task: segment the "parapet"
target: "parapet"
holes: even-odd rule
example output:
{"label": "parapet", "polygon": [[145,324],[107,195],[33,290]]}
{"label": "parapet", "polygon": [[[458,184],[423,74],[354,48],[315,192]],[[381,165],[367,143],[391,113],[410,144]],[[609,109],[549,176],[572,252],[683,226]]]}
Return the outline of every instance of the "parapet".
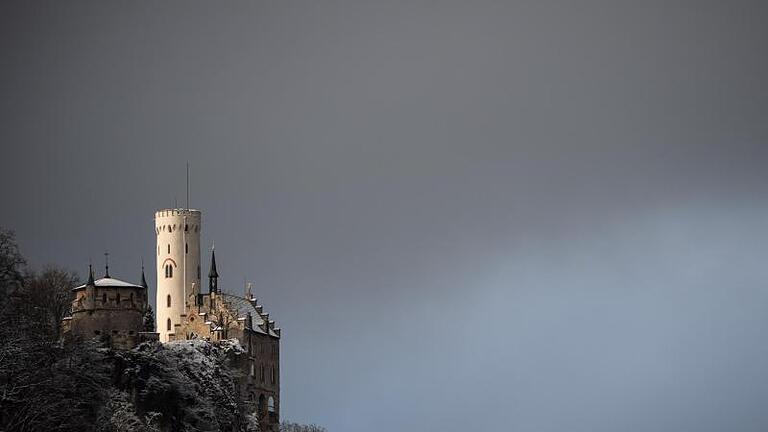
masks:
{"label": "parapet", "polygon": [[155,212],[155,218],[167,217],[182,216],[193,216],[200,217],[201,211],[196,209],[176,208],[169,208],[167,209],[162,209]]}

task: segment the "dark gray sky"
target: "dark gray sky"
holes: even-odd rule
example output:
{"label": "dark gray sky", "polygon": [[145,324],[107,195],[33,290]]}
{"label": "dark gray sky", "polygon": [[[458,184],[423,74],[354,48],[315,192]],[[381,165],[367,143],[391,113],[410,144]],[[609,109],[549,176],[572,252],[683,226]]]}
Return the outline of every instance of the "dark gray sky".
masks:
{"label": "dark gray sky", "polygon": [[768,427],[768,80],[768,3],[755,1],[528,1],[356,1],[154,2],[1,2],[0,7],[0,132],[3,197],[0,225],[16,230],[24,253],[37,268],[50,262],[81,271],[108,248],[114,275],[137,280],[140,258],[154,259],[153,211],[184,200],[184,163],[192,163],[191,205],[204,211],[204,245],[216,241],[223,286],[238,293],[246,276],[282,328],[283,416],[324,425],[332,431],[765,431]]}

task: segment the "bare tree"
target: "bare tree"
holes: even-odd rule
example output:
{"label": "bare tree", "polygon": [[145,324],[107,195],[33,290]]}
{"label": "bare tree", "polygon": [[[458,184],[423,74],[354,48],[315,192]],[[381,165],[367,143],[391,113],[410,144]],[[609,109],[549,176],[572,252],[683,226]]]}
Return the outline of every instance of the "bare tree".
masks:
{"label": "bare tree", "polygon": [[38,275],[33,275],[21,290],[20,294],[23,298],[24,305],[27,310],[27,318],[38,324],[41,332],[56,341],[60,336],[62,318],[70,314],[72,298],[72,290],[78,283],[77,275],[69,271],[53,267],[48,267]]}
{"label": "bare tree", "polygon": [[26,267],[26,261],[20,253],[13,231],[0,228],[0,296],[5,297],[23,284]]}

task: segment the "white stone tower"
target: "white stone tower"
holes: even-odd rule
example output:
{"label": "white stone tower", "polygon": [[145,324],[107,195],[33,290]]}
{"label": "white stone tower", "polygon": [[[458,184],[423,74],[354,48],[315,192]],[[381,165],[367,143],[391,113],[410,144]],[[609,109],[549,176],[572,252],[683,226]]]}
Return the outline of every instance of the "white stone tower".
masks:
{"label": "white stone tower", "polygon": [[183,209],[162,209],[155,213],[155,225],[157,241],[157,283],[156,330],[160,335],[160,342],[167,342],[176,325],[181,323],[182,315],[186,315],[186,303],[190,296],[200,293],[200,246],[201,212],[197,210]]}

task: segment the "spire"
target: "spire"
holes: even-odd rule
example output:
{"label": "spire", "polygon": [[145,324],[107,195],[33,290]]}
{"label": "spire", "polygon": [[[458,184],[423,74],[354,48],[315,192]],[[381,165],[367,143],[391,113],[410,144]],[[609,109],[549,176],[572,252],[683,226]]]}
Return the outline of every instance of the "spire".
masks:
{"label": "spire", "polygon": [[104,253],[105,257],[105,273],[104,277],[106,278],[110,278],[109,271],[109,263],[108,259],[109,255],[109,251]]}
{"label": "spire", "polygon": [[88,282],[87,280],[86,286],[95,286],[95,283],[93,273],[92,265],[89,262],[89,273]]}
{"label": "spire", "polygon": [[211,261],[209,275],[208,274],[209,280],[209,292],[218,292],[217,280],[219,275],[216,268],[215,251],[215,247],[212,247]]}
{"label": "spire", "polygon": [[141,273],[141,286],[145,288],[146,289],[148,289],[148,285],[145,278],[144,267],[143,263],[143,259],[142,258]]}

